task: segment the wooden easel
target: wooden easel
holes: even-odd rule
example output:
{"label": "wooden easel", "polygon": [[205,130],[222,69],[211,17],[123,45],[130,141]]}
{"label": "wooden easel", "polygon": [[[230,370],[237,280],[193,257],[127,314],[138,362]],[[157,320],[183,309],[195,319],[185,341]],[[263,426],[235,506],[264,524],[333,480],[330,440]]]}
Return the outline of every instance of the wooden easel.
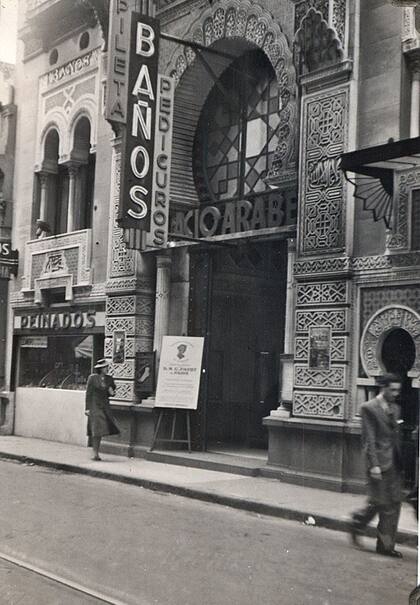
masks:
{"label": "wooden easel", "polygon": [[[188,452],[191,453],[191,436],[190,413],[190,409],[178,409],[160,408],[159,414],[150,449],[152,452],[157,442],[178,443],[184,443],[188,444]],[[177,412],[182,412],[186,414],[186,419],[187,439],[175,439],[175,434],[176,420]],[[166,412],[172,413],[172,417],[171,434],[170,438],[158,438],[159,431],[163,417]]]}

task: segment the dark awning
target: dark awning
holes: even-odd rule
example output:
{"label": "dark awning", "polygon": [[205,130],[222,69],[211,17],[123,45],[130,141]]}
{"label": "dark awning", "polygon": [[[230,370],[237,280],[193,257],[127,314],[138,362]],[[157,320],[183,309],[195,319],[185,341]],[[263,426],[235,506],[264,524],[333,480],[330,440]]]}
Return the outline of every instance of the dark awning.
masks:
{"label": "dark awning", "polygon": [[[383,220],[388,228],[390,227],[393,197],[393,178],[395,169],[401,171],[420,166],[420,137],[395,141],[391,141],[385,144],[346,153],[341,156],[340,167],[343,171],[347,180],[355,186],[355,197],[363,200],[365,210],[371,211],[375,221]],[[357,175],[355,181],[349,177],[347,173],[353,173]]]}

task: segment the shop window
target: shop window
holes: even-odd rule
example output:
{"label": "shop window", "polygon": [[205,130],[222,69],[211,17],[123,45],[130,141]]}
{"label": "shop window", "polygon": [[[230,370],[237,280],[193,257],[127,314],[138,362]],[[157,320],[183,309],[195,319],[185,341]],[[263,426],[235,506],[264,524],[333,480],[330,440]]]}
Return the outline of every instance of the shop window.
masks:
{"label": "shop window", "polygon": [[264,192],[268,189],[264,180],[270,167],[282,128],[288,128],[287,125],[281,125],[279,111],[281,104],[276,76],[270,63],[262,51],[254,49],[236,60],[226,69],[212,89],[205,103],[201,114],[195,139],[194,172],[197,189],[203,202],[212,202],[242,199]]}
{"label": "shop window", "polygon": [[420,250],[420,189],[412,191],[412,197],[411,236],[411,246],[413,250]]}
{"label": "shop window", "polygon": [[20,349],[18,385],[22,387],[36,387],[77,390],[84,389],[88,378],[93,369],[93,361],[103,356],[104,336],[100,335],[56,336],[20,336]]}

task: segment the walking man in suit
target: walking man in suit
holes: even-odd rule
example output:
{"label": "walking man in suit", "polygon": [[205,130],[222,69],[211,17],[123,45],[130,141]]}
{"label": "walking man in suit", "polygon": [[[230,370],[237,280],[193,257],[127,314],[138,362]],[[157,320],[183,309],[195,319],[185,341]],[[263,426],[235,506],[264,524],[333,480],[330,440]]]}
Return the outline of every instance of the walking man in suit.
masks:
{"label": "walking man in suit", "polygon": [[362,422],[362,443],[367,466],[368,500],[367,505],[362,509],[354,513],[350,531],[353,544],[359,546],[359,538],[377,513],[378,517],[376,552],[385,556],[401,558],[402,554],[394,548],[402,498],[402,460],[400,447],[399,426],[399,406],[395,403],[401,391],[401,378],[391,374],[387,374],[377,378],[380,389],[379,395],[362,405],[360,411]]}

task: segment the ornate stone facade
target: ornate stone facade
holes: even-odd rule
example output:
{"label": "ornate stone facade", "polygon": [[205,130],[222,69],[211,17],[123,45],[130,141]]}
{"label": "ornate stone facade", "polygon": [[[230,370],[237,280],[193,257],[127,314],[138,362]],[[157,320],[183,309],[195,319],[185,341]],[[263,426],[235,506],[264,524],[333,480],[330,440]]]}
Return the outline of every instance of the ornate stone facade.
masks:
{"label": "ornate stone facade", "polygon": [[378,376],[386,371],[381,362],[381,346],[386,336],[396,328],[405,330],[411,337],[415,346],[416,355],[414,364],[412,368],[408,373],[408,376],[416,378],[420,377],[420,315],[408,307],[401,305],[389,305],[376,312],[369,320],[362,334],[360,351],[362,366],[367,376]]}
{"label": "ornate stone facade", "polygon": [[[127,249],[124,240],[123,231],[116,222],[118,211],[121,169],[121,161],[120,140],[116,139],[114,143],[113,152],[113,176],[110,204],[112,223],[109,251],[106,309],[105,332],[105,356],[111,363],[111,372],[115,378],[117,388],[115,399],[129,403],[136,403],[135,380],[135,359],[137,351],[151,351],[153,347],[154,321],[154,299],[153,282],[148,276],[139,274],[139,252]],[[124,360],[117,362],[114,358],[116,332],[124,334]]]}
{"label": "ornate stone facade", "polygon": [[411,190],[420,188],[420,170],[410,170],[399,174],[395,180],[397,185],[394,195],[395,204],[394,205],[392,219],[392,227],[387,238],[387,248],[392,252],[396,252],[409,251],[411,242],[409,230],[411,202]]}
{"label": "ornate stone facade", "polygon": [[[268,178],[276,183],[287,182],[296,179],[297,147],[297,116],[296,77],[292,52],[288,41],[277,22],[273,19],[272,15],[257,3],[246,0],[231,0],[225,7],[219,3],[212,7],[205,9],[191,25],[183,37],[205,46],[211,46],[223,40],[233,42],[229,48],[231,53],[239,55],[246,47],[260,48],[266,55],[270,61],[276,74],[279,86],[281,127],[281,133]],[[182,51],[176,50],[165,68],[165,72],[172,76],[179,86],[175,98],[182,99],[183,105],[192,104],[188,109],[184,108],[183,121],[187,120],[182,129],[184,139],[193,136],[201,107],[203,91],[195,89],[191,100],[186,91],[182,90],[185,76],[196,64],[196,55],[190,47],[185,47]],[[214,66],[216,76],[221,72],[224,66]],[[192,139],[185,153],[192,152],[193,143]],[[192,179],[192,175],[184,174],[184,181]],[[173,144],[177,145],[176,125]],[[172,176],[176,181],[176,169]]]}
{"label": "ornate stone facade", "polygon": [[326,252],[330,253],[343,251],[344,247],[345,191],[342,174],[338,166],[339,155],[347,149],[348,107],[348,91],[347,87],[316,95],[308,95],[303,102],[302,158],[301,165],[301,219],[299,228],[300,236],[299,253],[305,255]]}

